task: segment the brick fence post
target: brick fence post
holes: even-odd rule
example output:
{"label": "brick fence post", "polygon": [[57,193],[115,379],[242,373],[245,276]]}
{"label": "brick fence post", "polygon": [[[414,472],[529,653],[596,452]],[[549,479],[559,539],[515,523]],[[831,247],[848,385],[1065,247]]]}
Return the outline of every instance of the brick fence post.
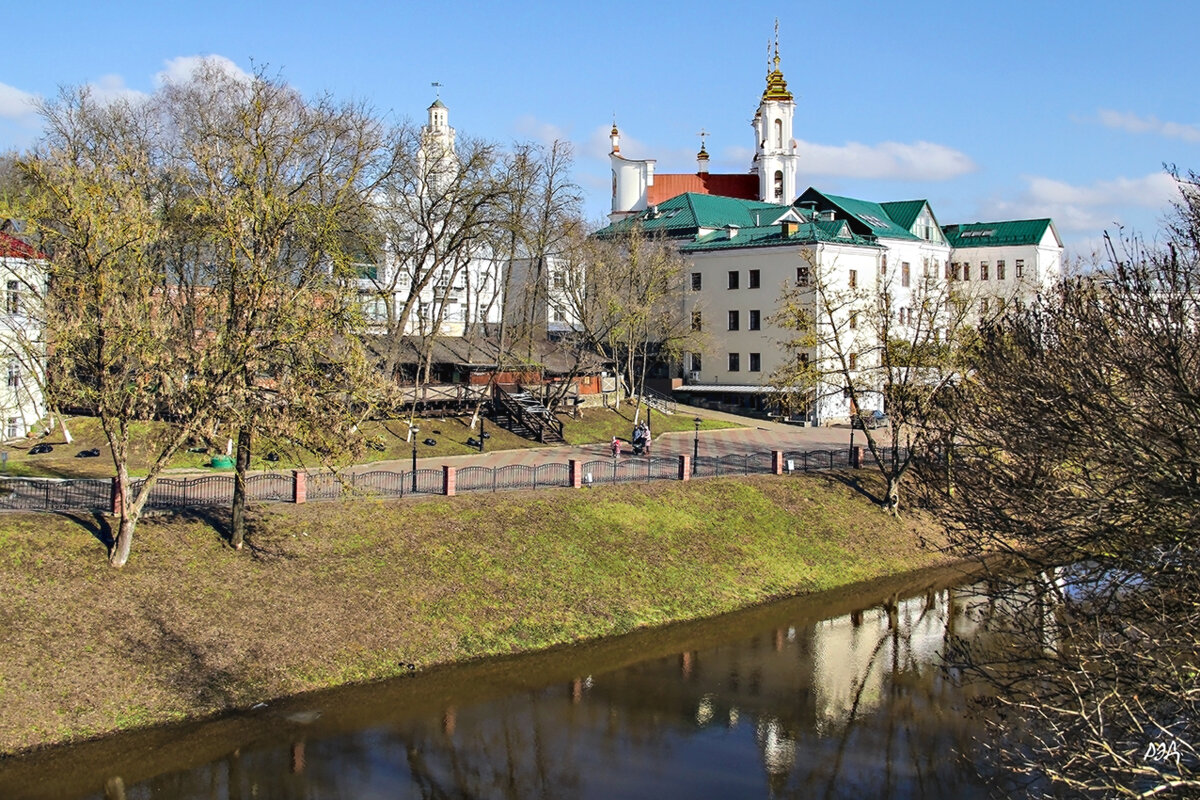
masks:
{"label": "brick fence post", "polygon": [[851,467],[856,469],[861,468],[863,460],[863,446],[856,446],[851,449],[850,460]]}
{"label": "brick fence post", "polygon": [[772,474],[777,475],[782,475],[784,471],[784,454],[782,451],[774,450],[771,452],[772,460]]}
{"label": "brick fence post", "polygon": [[443,465],[443,494],[446,496],[454,496],[456,493],[456,468],[448,465]]}
{"label": "brick fence post", "polygon": [[293,503],[300,504],[306,503],[307,495],[307,473],[301,470],[292,470],[293,486]]}
{"label": "brick fence post", "polygon": [[575,459],[569,459],[569,472],[570,488],[581,488],[582,484],[581,465],[579,461]]}
{"label": "brick fence post", "polygon": [[679,454],[679,480],[684,481],[689,481],[691,476],[691,456],[686,454]]}
{"label": "brick fence post", "polygon": [[123,502],[123,498],[118,477],[114,476],[111,480],[110,499],[110,510],[113,515],[120,515]]}

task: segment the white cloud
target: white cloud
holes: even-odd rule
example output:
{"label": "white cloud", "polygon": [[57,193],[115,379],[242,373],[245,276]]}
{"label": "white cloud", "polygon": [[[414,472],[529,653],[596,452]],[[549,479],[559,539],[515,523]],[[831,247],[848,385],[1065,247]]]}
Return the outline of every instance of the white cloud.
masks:
{"label": "white cloud", "polygon": [[807,175],[879,179],[926,180],[947,180],[975,171],[977,167],[969,156],[957,150],[936,143],[921,141],[913,143],[885,142],[873,145],[851,142],[841,146],[821,145],[799,140],[800,172]]}
{"label": "white cloud", "polygon": [[22,122],[31,122],[36,115],[36,105],[38,98],[34,95],[0,82],[0,119],[7,119]]}
{"label": "white cloud", "polygon": [[94,100],[101,103],[110,103],[119,100],[127,100],[131,102],[139,102],[146,99],[148,95],[141,91],[128,87],[121,76],[114,74],[108,74],[88,83],[88,87]]}
{"label": "white cloud", "polygon": [[1133,133],[1154,133],[1167,138],[1173,138],[1194,143],[1200,143],[1200,125],[1163,121],[1154,116],[1142,117],[1130,112],[1121,112],[1102,108],[1098,113],[1100,123],[1107,127]]}
{"label": "white cloud", "polygon": [[984,215],[994,218],[1031,218],[1052,217],[1060,231],[1086,231],[1092,233],[1126,224],[1130,212],[1142,209],[1163,210],[1178,197],[1178,183],[1165,172],[1156,172],[1139,178],[1120,178],[1098,181],[1085,185],[1075,185],[1042,176],[1024,176],[1028,188],[1017,202],[997,201],[984,205]]}
{"label": "white cloud", "polygon": [[548,146],[557,141],[569,141],[570,137],[565,130],[551,123],[544,122],[531,115],[524,115],[517,120],[515,126],[517,133],[522,136],[530,138],[537,142]]}
{"label": "white cloud", "polygon": [[230,77],[243,82],[248,82],[252,79],[252,75],[239,67],[235,62],[228,58],[220,55],[212,54],[208,55],[197,55],[176,57],[165,62],[165,68],[154,76],[154,84],[160,87],[168,83],[186,83],[190,81],[197,69],[205,65],[209,65],[215,67]]}

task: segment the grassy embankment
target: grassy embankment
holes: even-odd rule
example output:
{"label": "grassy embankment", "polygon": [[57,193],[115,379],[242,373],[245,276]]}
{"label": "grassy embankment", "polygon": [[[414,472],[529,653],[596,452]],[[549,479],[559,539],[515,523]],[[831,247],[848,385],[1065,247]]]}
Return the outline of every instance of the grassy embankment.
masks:
{"label": "grassy embankment", "polygon": [[417,668],[627,632],[635,628],[720,614],[785,594],[817,591],[946,561],[919,544],[934,528],[918,518],[893,520],[836,476],[760,477],[402,501],[367,500],[258,508],[245,551],[227,548],[212,519],[174,515],[147,519],[139,528],[129,566],[112,571],[88,521],[47,515],[0,516],[0,584],[6,588],[0,612],[0,753],[219,711],[307,690],[404,674],[410,662]]}
{"label": "grassy embankment", "polygon": [[[114,474],[111,454],[97,418],[79,417],[68,420],[74,442],[66,444],[60,427],[44,438],[27,439],[4,447],[9,455],[4,472],[9,475],[27,477],[109,477]],[[567,444],[578,445],[609,441],[614,435],[627,440],[631,435],[635,408],[626,402],[619,411],[602,408],[582,409],[579,420],[568,414],[559,414]],[[469,429],[469,418],[418,418],[419,439],[434,438],[436,446],[419,445],[419,456],[423,458],[468,455],[479,451],[466,443],[469,438],[478,436],[478,430]],[[406,441],[407,420],[372,421],[363,426],[364,439],[371,444],[353,461],[367,463],[389,460],[407,460],[411,455],[411,444]],[[252,469],[266,470],[321,466],[321,461],[310,453],[280,450],[280,462],[268,462],[264,458],[273,448],[258,441],[251,463]],[[143,474],[156,453],[151,442],[163,426],[150,422],[135,424],[131,473]],[[213,454],[223,452],[224,444],[233,433],[229,431],[204,452],[181,451],[172,461],[171,469],[206,470]],[[540,443],[523,438],[486,421],[487,451],[542,447]],[[651,412],[654,436],[670,431],[693,430],[693,415],[685,412],[672,415]],[[42,440],[55,448],[49,454],[30,455],[27,450]],[[702,421],[701,431],[733,427],[730,423],[707,419]],[[99,448],[99,458],[76,458],[77,452]]]}

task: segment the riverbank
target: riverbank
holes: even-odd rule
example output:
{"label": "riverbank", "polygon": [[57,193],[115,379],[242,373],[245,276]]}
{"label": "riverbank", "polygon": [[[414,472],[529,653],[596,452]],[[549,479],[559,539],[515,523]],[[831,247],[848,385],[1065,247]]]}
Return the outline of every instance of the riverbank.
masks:
{"label": "riverbank", "polygon": [[408,501],[369,501],[266,507],[255,512],[247,551],[236,553],[223,544],[210,517],[174,515],[150,519],[139,528],[130,565],[120,572],[107,567],[91,520],[9,515],[0,518],[0,580],[9,590],[0,618],[0,753],[222,711],[301,692],[400,675],[442,664],[624,633],[641,627],[720,614],[790,593],[819,591],[949,561],[922,542],[937,544],[934,526],[914,515],[898,521],[878,511],[857,489],[831,476],[757,477]]}

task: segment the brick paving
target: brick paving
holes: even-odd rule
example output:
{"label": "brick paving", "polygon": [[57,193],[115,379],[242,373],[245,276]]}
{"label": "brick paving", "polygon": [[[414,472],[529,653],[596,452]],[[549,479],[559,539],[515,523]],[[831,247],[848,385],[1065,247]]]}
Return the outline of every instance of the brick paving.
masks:
{"label": "brick paving", "polygon": [[[683,407],[679,414],[731,421],[746,427],[698,432],[699,456],[704,457],[719,457],[732,454],[742,455],[773,450],[796,451],[849,448],[851,431],[848,426],[821,428],[806,428],[727,414],[710,410]],[[448,465],[458,468],[478,466],[495,468],[512,465],[537,466],[550,463],[565,463],[573,459],[584,461],[612,458],[608,442],[579,446],[561,446],[499,451],[470,455],[418,458],[419,469]],[[656,434],[649,453],[656,457],[692,454],[697,436],[694,430]],[[412,464],[407,459],[357,466],[355,472],[382,469],[405,470]],[[631,454],[631,446],[627,438],[623,438],[621,459],[640,458]],[[855,444],[865,444],[865,438],[861,432],[855,431]]]}

